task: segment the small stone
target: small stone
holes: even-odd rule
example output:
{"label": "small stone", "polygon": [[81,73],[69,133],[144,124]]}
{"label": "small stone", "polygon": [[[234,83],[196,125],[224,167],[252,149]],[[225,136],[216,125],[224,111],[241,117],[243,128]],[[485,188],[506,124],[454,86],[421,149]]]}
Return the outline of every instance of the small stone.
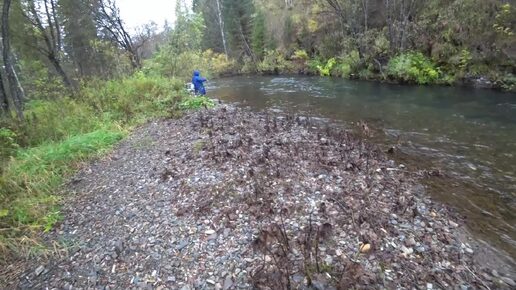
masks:
{"label": "small stone", "polygon": [[427,288],[426,286],[427,290],[432,290],[433,288],[433,284],[432,283],[428,283],[426,284]]}
{"label": "small stone", "polygon": [[500,276],[498,272],[496,270],[492,270],[491,274],[493,275],[491,276],[498,277]]}
{"label": "small stone", "polygon": [[416,248],[416,252],[420,254],[425,252],[426,250],[424,246],[420,246]]}
{"label": "small stone", "polygon": [[466,248],[465,250],[468,254],[472,254],[475,252],[470,248]]}
{"label": "small stone", "polygon": [[224,281],[223,288],[225,290],[227,290],[231,288],[233,284],[233,282],[230,276],[231,275],[227,275]]}
{"label": "small stone", "polygon": [[457,228],[459,225],[456,223],[450,220],[449,222],[449,226],[453,228]]}
{"label": "small stone", "polygon": [[415,239],[413,238],[415,237],[411,237],[406,240],[405,241],[405,245],[409,247],[411,247],[415,245],[416,243]]}
{"label": "small stone", "polygon": [[338,248],[335,252],[336,257],[337,256],[341,256],[342,255],[342,251],[339,249]]}
{"label": "small stone", "polygon": [[462,284],[461,286],[460,284],[460,289],[463,290],[468,290],[469,288],[469,286],[467,285]]}
{"label": "small stone", "polygon": [[45,270],[44,265],[43,267],[42,265],[38,267],[35,271],[36,276],[42,275],[40,274]]}
{"label": "small stone", "polygon": [[208,235],[212,235],[216,233],[216,231],[211,229],[204,232],[206,233],[204,234]]}
{"label": "small stone", "polygon": [[214,285],[216,284],[216,282],[210,279],[208,279],[205,281],[209,284]]}
{"label": "small stone", "polygon": [[325,262],[326,264],[331,265],[333,263],[333,259],[332,257],[328,255],[327,257],[326,255]]}
{"label": "small stone", "polygon": [[516,287],[516,282],[513,280],[507,277],[502,277],[501,280],[506,284],[512,287]]}
{"label": "small stone", "polygon": [[371,247],[371,245],[367,243],[365,244],[360,245],[359,250],[362,253],[366,253],[370,251]]}
{"label": "small stone", "polygon": [[179,290],[190,290],[191,289],[190,286],[186,285],[185,285]]}
{"label": "small stone", "polygon": [[175,249],[177,250],[181,250],[187,246],[188,245],[188,241],[186,240],[181,241],[178,245],[176,245]]}
{"label": "small stone", "polygon": [[117,240],[114,245],[115,252],[118,254],[120,254],[123,250],[123,241],[121,240]]}
{"label": "small stone", "polygon": [[167,282],[175,282],[176,280],[175,276],[171,276],[167,277]]}
{"label": "small stone", "polygon": [[304,276],[299,274],[295,274],[292,279],[293,281],[297,283],[301,283],[303,282],[305,278]]}
{"label": "small stone", "polygon": [[216,240],[217,238],[217,234],[213,234],[209,236],[208,235],[207,240]]}
{"label": "small stone", "polygon": [[410,248],[408,248],[404,246],[402,246],[401,249],[402,253],[406,256],[411,255],[413,253],[413,249],[409,247]]}

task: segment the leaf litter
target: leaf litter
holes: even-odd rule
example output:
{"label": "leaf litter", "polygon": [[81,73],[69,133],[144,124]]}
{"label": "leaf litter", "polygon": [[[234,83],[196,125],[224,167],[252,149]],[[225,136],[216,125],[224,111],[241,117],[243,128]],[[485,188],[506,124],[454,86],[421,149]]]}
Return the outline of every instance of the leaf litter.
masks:
{"label": "leaf litter", "polygon": [[45,261],[35,261],[19,283],[19,288],[174,289],[447,289],[509,288],[514,281],[475,262],[473,246],[462,242],[457,233],[460,223],[446,207],[431,200],[418,182],[418,175],[398,166],[377,147],[332,124],[311,118],[272,112],[258,113],[228,105],[220,105],[215,108],[191,113],[180,119],[153,122],[139,129],[107,158],[93,163],[78,174],[68,188],[72,192],[64,206],[65,221],[49,237],[71,245],[68,255]]}

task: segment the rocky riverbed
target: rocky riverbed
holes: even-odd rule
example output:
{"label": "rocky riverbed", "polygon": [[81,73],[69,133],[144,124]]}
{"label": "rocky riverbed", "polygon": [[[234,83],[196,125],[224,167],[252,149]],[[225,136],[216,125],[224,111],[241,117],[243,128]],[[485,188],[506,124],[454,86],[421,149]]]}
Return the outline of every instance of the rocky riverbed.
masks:
{"label": "rocky riverbed", "polygon": [[66,253],[49,259],[31,261],[30,267],[11,287],[31,289],[353,289],[508,289],[516,286],[509,274],[486,268],[475,260],[478,249],[460,236],[462,225],[447,208],[430,200],[417,180],[421,174],[398,165],[376,147],[339,128],[306,118],[269,112],[256,113],[226,105],[220,105],[214,109],[195,112],[180,119],[156,121],[138,129],[109,156],[86,167],[70,181],[63,211],[64,221],[47,237],[66,249]]}

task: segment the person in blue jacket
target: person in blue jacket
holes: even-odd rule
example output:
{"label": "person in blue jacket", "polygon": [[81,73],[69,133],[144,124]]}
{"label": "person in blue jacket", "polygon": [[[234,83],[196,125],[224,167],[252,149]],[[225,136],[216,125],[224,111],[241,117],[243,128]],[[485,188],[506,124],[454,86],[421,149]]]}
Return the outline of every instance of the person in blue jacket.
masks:
{"label": "person in blue jacket", "polygon": [[206,78],[201,77],[200,72],[197,70],[195,70],[193,74],[192,81],[193,87],[194,85],[195,94],[198,95],[206,95],[206,91],[204,86],[204,82],[208,81],[207,80]]}

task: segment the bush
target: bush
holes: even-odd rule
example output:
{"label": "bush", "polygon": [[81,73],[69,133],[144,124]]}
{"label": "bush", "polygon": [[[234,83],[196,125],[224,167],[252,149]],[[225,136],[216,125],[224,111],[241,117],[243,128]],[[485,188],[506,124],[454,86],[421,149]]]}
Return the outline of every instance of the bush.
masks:
{"label": "bush", "polygon": [[409,83],[426,84],[435,83],[440,78],[440,71],[432,61],[419,52],[410,52],[401,54],[391,59],[388,64],[387,69],[388,76],[394,79]]}
{"label": "bush", "polygon": [[291,71],[292,67],[291,63],[287,61],[282,53],[276,50],[267,50],[264,57],[263,61],[258,64],[258,72],[265,74],[273,74],[286,73]]}
{"label": "bush", "polygon": [[304,50],[296,50],[293,55],[292,58],[294,60],[300,60],[305,61],[309,59],[309,57],[306,51]]}
{"label": "bush", "polygon": [[316,65],[318,71],[321,76],[330,76],[333,69],[337,62],[335,58],[331,58],[323,65],[319,65],[321,64]]}
{"label": "bush", "polygon": [[358,70],[360,63],[360,58],[358,50],[354,50],[342,57],[339,63],[335,69],[335,74],[342,77],[346,78],[350,78],[352,74],[356,74]]}
{"label": "bush", "polygon": [[506,73],[508,74],[503,75],[498,82],[498,85],[503,89],[507,91],[514,92],[516,92],[516,75],[510,73]]}

